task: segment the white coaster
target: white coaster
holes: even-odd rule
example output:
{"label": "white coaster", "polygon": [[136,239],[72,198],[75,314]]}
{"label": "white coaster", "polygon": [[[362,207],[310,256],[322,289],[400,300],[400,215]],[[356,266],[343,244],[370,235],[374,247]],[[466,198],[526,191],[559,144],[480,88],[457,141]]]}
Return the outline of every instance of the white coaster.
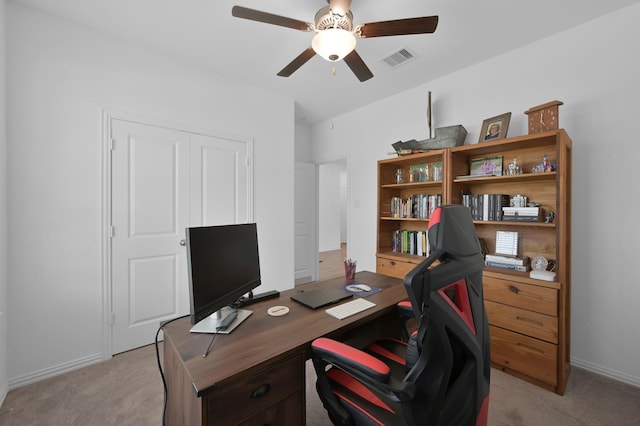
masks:
{"label": "white coaster", "polygon": [[285,306],[274,306],[269,308],[267,312],[269,316],[274,316],[276,317],[285,315],[289,312],[289,308]]}

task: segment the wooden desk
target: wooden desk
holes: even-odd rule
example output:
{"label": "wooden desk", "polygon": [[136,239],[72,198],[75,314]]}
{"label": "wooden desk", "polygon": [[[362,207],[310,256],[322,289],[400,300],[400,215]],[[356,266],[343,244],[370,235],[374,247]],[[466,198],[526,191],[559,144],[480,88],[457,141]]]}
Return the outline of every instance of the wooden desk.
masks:
{"label": "wooden desk", "polygon": [[[384,290],[369,297],[377,306],[342,320],[338,320],[326,314],[323,309],[311,310],[289,299],[291,295],[303,289],[307,290],[318,287],[339,287],[345,280],[340,278],[304,285],[281,293],[280,297],[246,307],[254,313],[231,334],[217,336],[207,357],[202,357],[212,335],[189,333],[191,325],[188,318],[173,322],[164,328],[164,369],[168,390],[166,419],[168,425],[209,425],[252,424],[305,425],[305,361],[310,358],[310,344],[316,338],[325,336],[360,345],[380,336],[399,336],[399,325],[395,305],[408,297],[400,279],[367,272],[359,272],[356,277],[358,281]],[[290,307],[290,313],[281,317],[269,317],[266,310],[275,304]]]}

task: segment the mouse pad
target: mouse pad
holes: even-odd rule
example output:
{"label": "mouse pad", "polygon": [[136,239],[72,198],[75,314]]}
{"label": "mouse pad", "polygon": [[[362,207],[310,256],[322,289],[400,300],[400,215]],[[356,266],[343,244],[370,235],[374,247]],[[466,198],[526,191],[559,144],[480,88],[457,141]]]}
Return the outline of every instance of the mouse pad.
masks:
{"label": "mouse pad", "polygon": [[373,294],[380,292],[382,289],[378,287],[373,287],[366,285],[372,289],[367,291],[352,288],[351,286],[356,286],[360,284],[365,284],[358,281],[354,281],[344,285],[342,287],[344,290],[360,297],[367,297]]}
{"label": "mouse pad", "polygon": [[348,292],[341,288],[320,288],[297,293],[291,296],[291,299],[308,307],[315,309],[335,303],[353,296],[353,293]]}

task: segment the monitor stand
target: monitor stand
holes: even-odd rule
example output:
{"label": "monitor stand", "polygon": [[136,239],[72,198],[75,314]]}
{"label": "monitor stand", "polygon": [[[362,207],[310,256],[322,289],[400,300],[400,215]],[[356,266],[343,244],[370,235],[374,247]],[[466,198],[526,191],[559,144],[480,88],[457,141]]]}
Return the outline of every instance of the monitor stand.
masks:
{"label": "monitor stand", "polygon": [[237,309],[237,318],[224,330],[217,331],[217,329],[224,318],[232,312],[235,309],[227,306],[202,320],[193,326],[189,331],[193,333],[206,333],[229,334],[239,325],[251,315],[253,311],[242,309]]}

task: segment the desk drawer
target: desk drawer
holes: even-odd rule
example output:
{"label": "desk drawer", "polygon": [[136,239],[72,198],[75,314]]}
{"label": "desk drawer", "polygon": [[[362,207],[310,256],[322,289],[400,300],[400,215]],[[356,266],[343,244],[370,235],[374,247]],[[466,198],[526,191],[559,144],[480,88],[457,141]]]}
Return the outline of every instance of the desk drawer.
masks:
{"label": "desk drawer", "polygon": [[290,396],[297,393],[301,412],[304,401],[304,380],[305,372],[304,361],[300,355],[290,360],[285,361],[257,374],[234,383],[219,385],[206,399],[206,406],[202,408],[207,412],[207,424],[235,424],[288,399],[291,405]]}
{"label": "desk drawer", "polygon": [[548,315],[554,316],[558,316],[558,291],[555,289],[517,282],[506,279],[501,279],[485,276],[483,277],[484,289],[484,299],[493,301]]}
{"label": "desk drawer", "polygon": [[558,321],[557,317],[542,314],[490,301],[485,299],[485,306],[487,311],[489,323],[496,326],[507,329],[526,335],[550,342],[554,344],[558,342]]}
{"label": "desk drawer", "polygon": [[399,261],[381,257],[378,257],[377,260],[376,271],[377,273],[402,279],[410,271],[418,265],[408,262]]}
{"label": "desk drawer", "polygon": [[493,363],[515,370],[534,378],[555,386],[557,385],[557,346],[549,343],[525,336],[494,326],[490,326],[491,352],[491,359]]}

